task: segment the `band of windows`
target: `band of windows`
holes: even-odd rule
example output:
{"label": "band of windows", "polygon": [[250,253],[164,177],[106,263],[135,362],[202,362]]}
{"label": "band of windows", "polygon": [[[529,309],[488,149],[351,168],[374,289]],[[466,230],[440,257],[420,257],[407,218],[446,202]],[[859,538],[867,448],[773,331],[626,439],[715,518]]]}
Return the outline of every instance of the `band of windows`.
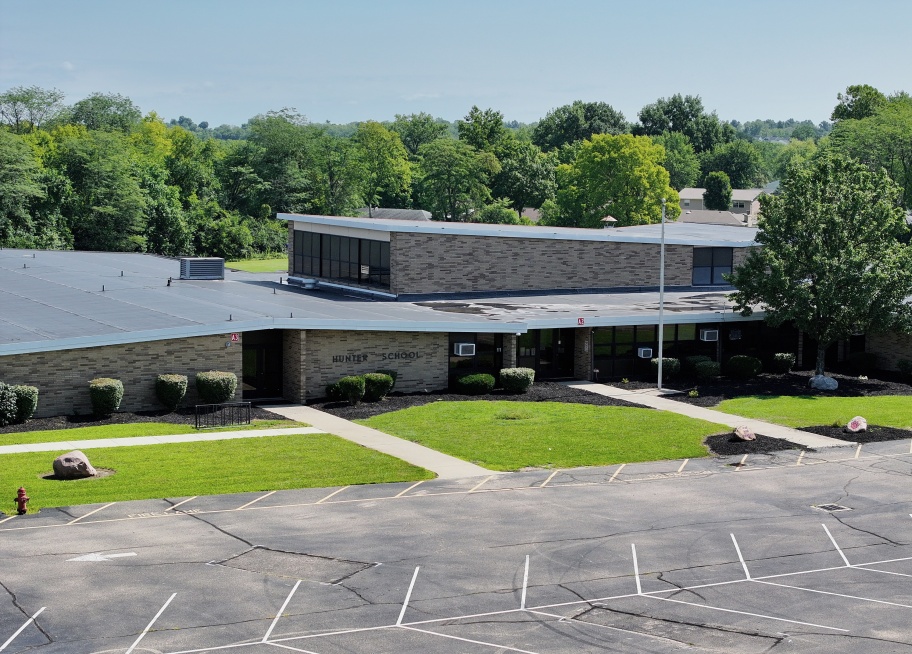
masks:
{"label": "band of windows", "polygon": [[343,280],[365,285],[390,288],[390,242],[300,231],[295,231],[293,246],[293,271],[295,275],[311,276]]}

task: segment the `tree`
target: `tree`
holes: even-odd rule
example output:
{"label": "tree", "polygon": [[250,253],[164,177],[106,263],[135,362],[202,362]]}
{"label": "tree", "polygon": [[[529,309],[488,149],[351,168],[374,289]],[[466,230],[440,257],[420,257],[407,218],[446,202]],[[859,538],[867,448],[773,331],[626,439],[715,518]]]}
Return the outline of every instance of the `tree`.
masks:
{"label": "tree", "polygon": [[544,151],[555,150],[564,145],[588,139],[594,134],[620,134],[629,132],[629,126],[623,114],[604,102],[588,102],[576,101],[571,104],[560,107],[549,112],[533,130],[532,141]]}
{"label": "tree", "polygon": [[601,228],[601,219],[610,214],[618,221],[618,226],[655,223],[661,220],[663,198],[667,200],[668,218],[673,220],[680,213],[678,193],[669,186],[669,174],[662,166],[665,151],[646,137],[637,137],[627,134],[619,135],[597,134],[581,143],[576,159],[572,164],[561,164],[557,169],[558,190],[555,205],[548,210],[540,223],[563,226]]}
{"label": "tree", "polygon": [[493,154],[479,151],[464,142],[447,139],[438,139],[422,146],[419,151],[420,158],[419,171],[419,205],[430,212],[436,220],[466,221],[475,209],[482,207],[490,198],[490,191],[487,185],[488,179],[499,171],[499,163]]}
{"label": "tree", "polygon": [[634,134],[652,136],[660,135],[666,132],[680,132],[689,138],[697,154],[711,150],[719,144],[735,140],[735,129],[731,125],[720,121],[714,112],[710,114],[705,112],[699,96],[683,96],[676,94],[669,98],[661,98],[654,103],[643,107],[639,113],[640,124],[633,127]]}
{"label": "tree", "polygon": [[29,209],[34,201],[44,197],[45,193],[39,178],[40,169],[33,153],[23,139],[4,130],[0,130],[0,247],[21,247],[29,242],[34,233]]}
{"label": "tree", "polygon": [[704,153],[700,158],[704,177],[713,171],[723,171],[728,175],[732,188],[743,189],[762,186],[766,181],[763,169],[763,161],[758,151],[749,141],[737,140],[716,146],[712,151]]}
{"label": "tree", "polygon": [[841,93],[837,94],[838,103],[831,114],[831,120],[835,122],[848,119],[862,119],[873,115],[882,107],[888,103],[885,95],[875,88],[866,84],[862,85],[852,85],[847,87],[845,95]]}
{"label": "tree", "polygon": [[365,174],[354,142],[349,139],[334,137],[321,130],[318,134],[314,144],[313,157],[310,163],[312,167],[307,173],[312,178],[314,198],[310,211],[317,214],[339,216],[354,215],[355,211],[363,202],[361,191],[361,180]]}
{"label": "tree", "polygon": [[791,134],[791,138],[799,140],[811,140],[816,139],[818,135],[818,131],[811,121],[805,121],[798,124],[793,130]]}
{"label": "tree", "polygon": [[434,119],[430,114],[424,113],[406,115],[396,114],[395,119],[389,129],[399,134],[401,141],[408,151],[412,159],[416,159],[421,146],[434,140],[446,137],[449,127],[448,123],[439,119]]}
{"label": "tree", "polygon": [[490,224],[510,224],[514,225],[525,224],[531,224],[531,221],[523,218],[514,211],[508,204],[508,200],[502,199],[485,206],[476,212],[471,217],[471,222]]}
{"label": "tree", "polygon": [[743,316],[749,316],[757,305],[766,312],[766,320],[774,326],[790,322],[817,341],[816,375],[823,375],[825,351],[832,344],[855,333],[912,329],[912,307],[905,301],[912,293],[912,249],[899,239],[908,233],[902,209],[898,205],[899,189],[883,170],[873,172],[861,163],[834,152],[824,152],[812,160],[789,170],[778,195],[761,197],[761,218],[756,242],[763,246],[752,250],[744,264],[736,268],[730,280],[737,290],[730,298]]}
{"label": "tree", "polygon": [[705,190],[703,195],[704,207],[709,210],[726,211],[731,209],[732,187],[728,175],[724,172],[718,171],[708,173],[705,180]]}
{"label": "tree", "polygon": [[496,152],[507,135],[507,131],[504,125],[503,114],[493,109],[480,110],[477,106],[473,106],[465,118],[457,123],[457,128],[460,140],[470,145],[479,151]]}
{"label": "tree", "polygon": [[97,130],[129,132],[139,123],[142,117],[141,111],[128,97],[117,94],[109,94],[95,93],[78,102],[72,107],[70,119],[73,123],[83,125],[90,130]]}
{"label": "tree", "polygon": [[15,87],[0,95],[0,120],[8,125],[14,133],[22,133],[38,129],[47,122],[52,120],[62,112],[64,93],[56,89],[43,89],[37,86],[25,87]]}
{"label": "tree", "polygon": [[665,152],[663,165],[669,173],[670,181],[670,186],[679,191],[684,188],[696,186],[700,175],[700,162],[689,139],[683,134],[679,132],[666,132],[660,135],[651,137],[654,143],[663,147]]}
{"label": "tree", "polygon": [[542,153],[540,149],[532,143],[516,142],[509,152],[502,153],[500,159],[501,171],[495,175],[492,184],[492,192],[495,197],[509,200],[509,206],[520,215],[525,207],[540,207],[545,200],[554,196],[556,189],[555,171],[556,159],[553,155]]}
{"label": "tree", "polygon": [[368,206],[368,215],[372,216],[372,207],[376,206],[384,193],[391,195],[407,194],[411,181],[411,166],[408,160],[408,153],[397,134],[375,121],[368,121],[360,124],[355,136],[355,140],[360,148],[362,176],[362,194]]}

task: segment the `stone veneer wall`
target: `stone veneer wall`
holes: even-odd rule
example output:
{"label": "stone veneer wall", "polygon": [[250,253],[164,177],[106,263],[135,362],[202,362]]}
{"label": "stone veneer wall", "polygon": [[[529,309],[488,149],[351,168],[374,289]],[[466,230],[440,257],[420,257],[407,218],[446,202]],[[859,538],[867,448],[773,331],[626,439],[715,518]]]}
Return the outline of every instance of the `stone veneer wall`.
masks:
{"label": "stone veneer wall", "polygon": [[325,395],[325,386],[347,375],[357,375],[384,369],[396,370],[398,374],[395,390],[405,392],[442,389],[448,386],[448,333],[308,330],[304,350],[304,369],[306,377],[306,399],[318,398]]}
{"label": "stone veneer wall", "polygon": [[283,330],[283,397],[291,402],[304,404],[306,397],[306,373],[305,368],[306,332],[302,330]]}
{"label": "stone veneer wall", "polygon": [[502,356],[502,364],[504,368],[512,368],[517,367],[517,336],[513,333],[503,335]]}
{"label": "stone veneer wall", "polygon": [[[434,293],[449,292],[604,288],[619,287],[658,286],[659,244],[650,244],[403,233],[391,234],[391,290],[395,293]],[[693,246],[666,245],[666,284],[670,286],[689,286],[692,281]],[[740,261],[744,248],[735,248],[735,260]]]}
{"label": "stone veneer wall", "polygon": [[592,363],[593,359],[592,354],[592,329],[587,327],[576,328],[575,341],[574,364],[574,378],[582,380],[589,381],[593,379],[592,371],[593,367]]}
{"label": "stone veneer wall", "polygon": [[891,332],[883,334],[867,334],[865,341],[865,351],[878,355],[877,366],[882,369],[889,370],[897,370],[897,362],[902,359],[912,360],[912,335]]}
{"label": "stone veneer wall", "polygon": [[26,384],[39,387],[39,398],[36,417],[92,412],[87,385],[92,378],[109,377],[121,380],[124,385],[124,395],[120,409],[126,411],[162,409],[155,395],[154,384],[159,373],[185,374],[188,378],[188,389],[184,404],[191,405],[197,402],[194,380],[196,372],[212,370],[234,372],[239,378],[237,397],[241,394],[242,348],[240,342],[224,347],[231,335],[218,335],[46,352],[0,356],[0,381],[9,384]]}

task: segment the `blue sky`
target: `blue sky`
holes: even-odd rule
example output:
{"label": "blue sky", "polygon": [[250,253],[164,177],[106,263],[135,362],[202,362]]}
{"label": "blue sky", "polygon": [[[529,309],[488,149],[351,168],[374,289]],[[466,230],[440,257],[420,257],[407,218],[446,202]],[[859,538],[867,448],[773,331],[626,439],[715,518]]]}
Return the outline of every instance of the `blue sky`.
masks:
{"label": "blue sky", "polygon": [[912,89],[912,50],[908,38],[912,4],[907,0],[762,0],[646,0],[478,1],[388,0],[371,2],[352,0],[159,0],[151,4],[122,0],[0,0],[0,92],[16,86],[57,87],[71,104],[96,91],[128,95],[144,112],[155,111],[167,120],[183,114],[198,122],[240,124],[258,113],[293,106],[313,121],[391,120],[395,115],[422,111],[451,120],[463,117],[473,105],[500,110],[509,121],[534,122],[555,107],[577,100],[608,102],[632,121],[642,106],[675,93],[701,95],[705,106],[724,119],[828,119],[840,91],[850,84],[868,83],[887,93]]}

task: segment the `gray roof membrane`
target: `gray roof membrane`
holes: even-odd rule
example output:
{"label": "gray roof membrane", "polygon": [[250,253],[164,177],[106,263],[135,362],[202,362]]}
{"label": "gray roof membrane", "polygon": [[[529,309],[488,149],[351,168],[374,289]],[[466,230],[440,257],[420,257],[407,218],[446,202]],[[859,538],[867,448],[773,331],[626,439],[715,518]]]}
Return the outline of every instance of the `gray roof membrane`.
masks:
{"label": "gray roof membrane", "polygon": [[[658,293],[548,294],[518,297],[502,296],[483,298],[413,302],[379,301],[323,291],[306,291],[279,281],[281,274],[256,274],[227,271],[225,281],[179,281],[179,260],[141,254],[50,251],[0,250],[0,355],[275,328],[300,329],[459,332],[522,332],[539,327],[577,327],[581,318],[586,326],[656,323],[658,311]],[[666,292],[666,311],[673,322],[716,322],[720,320],[738,320],[723,292]]]}

